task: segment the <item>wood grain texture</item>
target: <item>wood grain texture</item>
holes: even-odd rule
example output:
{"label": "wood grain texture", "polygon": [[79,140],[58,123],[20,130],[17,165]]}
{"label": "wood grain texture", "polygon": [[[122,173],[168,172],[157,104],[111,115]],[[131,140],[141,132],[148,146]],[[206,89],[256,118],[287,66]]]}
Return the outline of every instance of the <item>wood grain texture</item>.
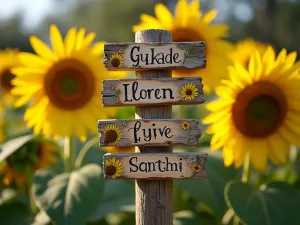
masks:
{"label": "wood grain texture", "polygon": [[[207,153],[196,153],[191,153],[123,153],[105,154],[103,158],[104,178],[107,179],[178,179],[202,179],[206,178],[205,161],[207,157]],[[118,173],[117,167],[122,171]],[[116,164],[110,164],[113,160]]]}
{"label": "wood grain texture", "polygon": [[[121,106],[152,105],[159,105],[166,104],[177,105],[181,105],[200,104],[205,102],[203,95],[203,88],[202,81],[201,77],[197,77],[193,78],[159,78],[137,79],[104,80],[103,83],[102,97],[103,107],[112,106],[116,107]],[[197,94],[193,99],[187,97],[189,96],[182,95],[181,90],[184,89],[187,84],[192,84],[195,86]],[[190,96],[195,94],[191,91]],[[184,93],[186,94],[186,90]]]}
{"label": "wood grain texture", "polygon": [[[152,120],[137,120],[98,120],[98,130],[100,134],[100,146],[168,146],[172,145],[189,146],[194,146],[198,145],[199,139],[202,133],[200,126],[200,122],[196,120],[190,120],[192,119],[184,120],[170,119],[166,120],[162,119]],[[118,130],[120,130],[119,134],[117,134],[112,127],[113,126]],[[116,140],[119,135],[120,140]]]}
{"label": "wood grain texture", "polygon": [[[173,182],[172,180],[136,180],[136,225],[173,225],[173,203],[172,192],[173,190],[172,186]],[[172,118],[172,106],[168,106],[164,105],[160,106],[155,105],[153,106],[144,106],[136,107],[136,119],[168,119]],[[143,30],[135,33],[135,42],[154,42],[162,43],[171,42],[172,39],[171,32],[163,30]],[[154,71],[136,71],[136,78],[172,78],[171,70],[158,70]],[[136,152],[148,153],[155,152],[172,152],[172,146],[167,147],[136,147]]]}
{"label": "wood grain texture", "polygon": [[[202,68],[206,68],[205,47],[206,47],[204,42],[172,42],[166,43],[154,42],[156,43],[149,42],[145,43],[109,43],[104,45],[104,64],[107,70],[129,70],[133,71],[149,69],[178,69],[182,70],[187,69]],[[117,54],[123,58],[123,63],[112,61],[114,58],[113,54]]]}

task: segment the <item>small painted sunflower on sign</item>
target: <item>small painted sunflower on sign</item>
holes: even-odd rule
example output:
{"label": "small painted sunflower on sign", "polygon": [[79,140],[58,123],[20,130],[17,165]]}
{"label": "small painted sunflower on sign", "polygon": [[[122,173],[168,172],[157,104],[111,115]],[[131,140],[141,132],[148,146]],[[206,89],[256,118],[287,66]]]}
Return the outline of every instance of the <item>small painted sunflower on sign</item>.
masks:
{"label": "small painted sunflower on sign", "polygon": [[190,127],[190,123],[186,121],[185,120],[182,124],[182,128],[185,130],[188,130]]}
{"label": "small painted sunflower on sign", "polygon": [[113,179],[117,178],[117,177],[121,176],[121,172],[122,173],[124,168],[121,162],[118,160],[114,158],[111,158],[105,161],[106,168],[105,166],[105,172],[106,176],[111,177]]}
{"label": "small painted sunflower on sign", "polygon": [[191,83],[186,83],[188,84],[183,85],[181,89],[180,93],[183,99],[188,100],[194,100],[194,98],[198,96],[198,89],[195,84]]}
{"label": "small painted sunflower on sign", "polygon": [[119,68],[123,66],[124,60],[123,55],[119,54],[113,54],[110,59],[110,62],[111,66],[116,68],[117,67]]}
{"label": "small painted sunflower on sign", "polygon": [[201,166],[200,165],[196,163],[197,164],[193,164],[192,167],[192,171],[195,173],[199,173],[201,170]]}
{"label": "small painted sunflower on sign", "polygon": [[104,130],[104,143],[110,145],[114,145],[116,144],[122,139],[123,135],[121,132],[121,128],[120,127],[113,124],[109,124],[111,125],[107,125]]}

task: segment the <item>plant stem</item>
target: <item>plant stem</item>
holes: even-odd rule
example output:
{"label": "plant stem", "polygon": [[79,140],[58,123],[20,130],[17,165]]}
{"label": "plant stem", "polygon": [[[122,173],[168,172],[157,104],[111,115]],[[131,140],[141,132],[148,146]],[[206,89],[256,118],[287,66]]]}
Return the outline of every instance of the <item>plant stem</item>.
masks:
{"label": "plant stem", "polygon": [[82,148],[79,153],[75,162],[75,166],[76,168],[80,168],[83,160],[87,152],[95,145],[99,142],[99,137],[97,137],[99,136],[95,137],[89,140]]}
{"label": "plant stem", "polygon": [[[246,153],[245,159],[244,161],[242,175],[241,180],[243,183],[247,183],[249,182],[250,172],[250,153],[248,153],[250,152]],[[239,225],[240,223],[240,219],[235,214],[233,222],[234,225]]]}
{"label": "plant stem", "polygon": [[28,178],[27,186],[29,198],[31,211],[32,215],[35,215],[37,211],[37,207],[35,202],[35,198],[32,188],[33,178],[33,174],[32,170],[27,170],[27,180]]}
{"label": "plant stem", "polygon": [[65,171],[68,172],[72,172],[74,168],[75,150],[75,136],[72,135],[68,137],[65,137],[64,144],[64,153]]}
{"label": "plant stem", "polygon": [[244,183],[248,183],[250,175],[250,153],[248,152],[245,157],[243,168],[241,181]]}

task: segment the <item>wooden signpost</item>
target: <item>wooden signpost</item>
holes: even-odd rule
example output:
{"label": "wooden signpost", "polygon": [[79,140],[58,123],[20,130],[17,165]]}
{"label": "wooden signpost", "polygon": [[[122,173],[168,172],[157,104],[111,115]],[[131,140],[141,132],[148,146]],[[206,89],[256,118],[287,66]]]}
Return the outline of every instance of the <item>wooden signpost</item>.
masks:
{"label": "wooden signpost", "polygon": [[202,87],[203,89],[202,80],[199,76],[195,78],[164,78],[134,79],[107,80],[103,81],[103,85],[102,98],[104,107],[110,106],[125,106],[148,105],[148,104],[155,105],[162,105],[166,104],[177,105],[184,105],[205,103],[204,102]]}
{"label": "wooden signpost", "polygon": [[205,42],[183,42],[179,43],[175,42],[173,43],[116,43],[106,44],[104,47],[105,57],[108,59],[104,63],[107,70],[135,70],[133,71],[149,69],[179,69],[204,68],[206,64],[205,57]]}
{"label": "wooden signpost", "polygon": [[201,133],[200,122],[192,119],[172,119],[172,105],[200,104],[204,102],[202,81],[200,77],[171,78],[172,69],[181,70],[185,69],[206,68],[205,42],[182,42],[176,43],[172,42],[171,33],[164,30],[143,30],[136,33],[135,43],[108,43],[104,47],[105,66],[107,70],[131,70],[136,71],[136,79],[107,80],[103,81],[102,100],[104,107],[136,106],[136,120],[98,120],[98,126],[101,146],[136,146],[136,153],[121,153],[107,154],[103,156],[104,178],[109,179],[136,179],[136,225],[173,225],[172,192],[172,179],[202,179],[206,178],[205,163],[208,154],[202,153],[172,153],[172,146],[178,145],[185,146],[197,146]]}
{"label": "wooden signpost", "polygon": [[201,130],[199,126],[199,122],[196,120],[165,120],[161,119],[159,120],[103,120],[99,122],[98,129],[101,135],[100,140],[100,146],[109,146],[113,145],[124,146],[165,146],[180,145],[184,146],[187,145],[194,146],[198,144],[198,140],[201,134]]}
{"label": "wooden signpost", "polygon": [[118,154],[106,154],[104,157],[104,177],[107,179],[202,179],[206,177],[205,169],[204,168],[204,164],[207,154],[205,153],[175,153],[163,154],[165,153],[149,154],[146,153],[142,154],[136,153],[128,154],[124,154],[120,153]]}

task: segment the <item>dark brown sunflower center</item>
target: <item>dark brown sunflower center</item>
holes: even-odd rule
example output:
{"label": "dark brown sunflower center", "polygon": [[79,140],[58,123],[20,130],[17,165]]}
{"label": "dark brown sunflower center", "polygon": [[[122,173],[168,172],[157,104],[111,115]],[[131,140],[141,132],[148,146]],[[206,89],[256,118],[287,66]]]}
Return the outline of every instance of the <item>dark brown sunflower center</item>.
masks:
{"label": "dark brown sunflower center", "polygon": [[0,73],[0,85],[1,89],[3,89],[7,91],[9,91],[13,88],[12,81],[15,77],[15,75],[11,73],[10,69],[7,69],[3,71],[1,75]]}
{"label": "dark brown sunflower center", "polygon": [[198,32],[190,29],[178,28],[179,29],[174,29],[172,32],[172,41],[175,42],[191,42],[200,41],[204,41],[204,39],[203,38],[199,36]]}
{"label": "dark brown sunflower center", "polygon": [[237,129],[244,135],[248,137],[255,138],[263,138],[268,136],[276,132],[283,122],[285,118],[287,110],[287,104],[286,99],[284,94],[280,88],[274,84],[267,82],[258,82],[244,89],[238,96],[233,106],[232,114],[234,123]]}
{"label": "dark brown sunflower center", "polygon": [[107,144],[115,142],[117,140],[118,136],[117,132],[113,130],[108,130],[110,131],[107,131],[105,135],[105,140],[103,141]]}
{"label": "dark brown sunflower center", "polygon": [[193,90],[190,89],[186,90],[186,95],[190,96],[191,94],[192,96],[192,91]]}
{"label": "dark brown sunflower center", "polygon": [[199,170],[200,168],[197,164],[194,168],[195,170]]}
{"label": "dark brown sunflower center", "polygon": [[85,106],[92,98],[95,92],[96,87],[95,82],[94,76],[92,72],[86,65],[79,61],[74,59],[67,59],[53,65],[49,70],[45,77],[44,84],[45,91],[51,103],[57,107],[66,110],[73,110],[81,108]]}
{"label": "dark brown sunflower center", "polygon": [[116,58],[114,58],[113,60],[112,58],[111,65],[114,67],[119,67],[120,65],[120,60]]}
{"label": "dark brown sunflower center", "polygon": [[[172,41],[175,42],[190,42],[205,41],[203,37],[200,36],[198,32],[191,29],[177,28],[179,29],[174,29],[172,32]],[[198,70],[194,69],[190,69],[192,70],[177,70],[175,71],[185,76],[188,74],[196,74],[194,73]],[[206,55],[207,53],[207,49],[208,47],[206,45]]]}
{"label": "dark brown sunflower center", "polygon": [[115,175],[116,171],[117,171],[115,166],[107,166],[105,170],[105,172],[107,176],[111,176]]}

